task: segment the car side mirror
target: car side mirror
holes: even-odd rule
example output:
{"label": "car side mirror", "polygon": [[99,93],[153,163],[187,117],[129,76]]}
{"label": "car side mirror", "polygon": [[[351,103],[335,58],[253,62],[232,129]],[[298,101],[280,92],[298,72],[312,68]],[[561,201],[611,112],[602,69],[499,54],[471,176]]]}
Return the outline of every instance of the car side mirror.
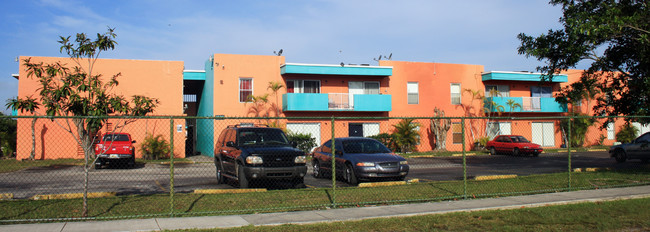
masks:
{"label": "car side mirror", "polygon": [[336,156],[341,156],[344,154],[339,150],[335,152]]}
{"label": "car side mirror", "polygon": [[298,144],[296,141],[290,141],[290,145],[295,148],[297,148]]}
{"label": "car side mirror", "polygon": [[226,141],[226,146],[229,147],[235,147],[235,145],[233,141],[228,141],[227,143]]}
{"label": "car side mirror", "polygon": [[132,143],[136,143],[136,140],[133,140]]}

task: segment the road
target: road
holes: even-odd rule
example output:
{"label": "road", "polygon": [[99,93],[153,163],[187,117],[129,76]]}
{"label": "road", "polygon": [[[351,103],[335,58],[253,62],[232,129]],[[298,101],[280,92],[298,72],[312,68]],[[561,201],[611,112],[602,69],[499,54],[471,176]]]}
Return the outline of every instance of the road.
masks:
{"label": "road", "polygon": [[[0,174],[0,193],[13,193],[15,199],[29,198],[38,194],[80,193],[83,189],[84,172],[82,166],[58,165],[58,166],[31,168],[15,172]],[[130,194],[141,194],[166,193],[170,191],[170,170],[169,165],[154,164],[139,164],[136,168],[130,169],[111,168],[89,171],[89,192],[116,192],[121,195]],[[508,174],[525,175],[564,172],[568,170],[567,153],[557,153],[555,154],[543,154],[538,157],[518,157],[501,155],[493,156],[483,155],[466,157],[468,179],[482,175],[503,175]],[[422,181],[463,180],[463,162],[462,157],[437,157],[435,158],[412,158],[408,159],[411,169],[407,179],[418,179]],[[215,179],[215,168],[213,163],[208,161],[190,164],[176,164],[174,171],[174,192],[191,192],[197,189],[228,189],[233,188],[234,183],[217,185]],[[633,168],[643,164],[639,161],[634,160],[623,163],[616,163],[606,152],[580,152],[572,153],[572,168],[600,167],[621,168]],[[316,179],[311,177],[311,167],[304,182],[309,188],[322,187],[332,187],[332,179]],[[271,185],[264,185],[259,187],[280,189],[288,187],[283,183],[278,183]],[[337,186],[350,186],[338,180]]]}

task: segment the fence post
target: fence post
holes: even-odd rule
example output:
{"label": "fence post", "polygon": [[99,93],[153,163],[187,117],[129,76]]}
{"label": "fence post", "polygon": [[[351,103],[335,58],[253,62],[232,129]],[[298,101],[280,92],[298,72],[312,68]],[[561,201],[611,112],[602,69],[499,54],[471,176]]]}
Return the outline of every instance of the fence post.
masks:
{"label": "fence post", "polygon": [[569,128],[567,132],[568,136],[567,137],[567,141],[568,141],[566,146],[568,150],[567,152],[568,160],[569,176],[568,180],[569,182],[567,186],[569,189],[570,192],[571,190],[571,124],[573,124],[573,116],[569,116],[569,123],[567,123]]}
{"label": "fence post", "polygon": [[463,198],[467,200],[467,174],[466,155],[466,151],[465,128],[465,118],[461,118],[461,125],[462,143],[462,147],[463,167]]}
{"label": "fence post", "polygon": [[332,157],[331,161],[332,189],[332,208],[336,208],[336,165],[335,156],[336,152],[335,139],[335,120],[333,116],[331,119],[331,132],[332,150],[331,157]]}
{"label": "fence post", "polygon": [[174,218],[174,135],[174,120],[172,117],[170,120],[170,216]]}

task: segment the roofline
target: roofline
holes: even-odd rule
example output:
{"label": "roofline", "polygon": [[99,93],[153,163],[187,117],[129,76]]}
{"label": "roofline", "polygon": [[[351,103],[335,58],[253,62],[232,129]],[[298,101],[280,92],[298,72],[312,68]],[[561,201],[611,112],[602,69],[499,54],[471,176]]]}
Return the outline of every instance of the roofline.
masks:
{"label": "roofline", "polygon": [[[333,67],[341,67],[341,65],[339,64],[317,64],[299,63],[284,63],[286,64],[282,64],[281,67],[288,65],[305,66],[314,66]],[[374,68],[379,68],[383,69],[388,68],[392,68],[392,66],[372,66],[368,65],[350,64],[344,64],[345,67],[355,67]]]}
{"label": "roofline", "polygon": [[[488,72],[483,72],[482,74],[498,73],[507,74],[523,74],[540,75],[547,75],[544,73],[536,73],[524,71],[490,71]],[[567,74],[552,74],[555,75],[559,75],[568,76]]]}

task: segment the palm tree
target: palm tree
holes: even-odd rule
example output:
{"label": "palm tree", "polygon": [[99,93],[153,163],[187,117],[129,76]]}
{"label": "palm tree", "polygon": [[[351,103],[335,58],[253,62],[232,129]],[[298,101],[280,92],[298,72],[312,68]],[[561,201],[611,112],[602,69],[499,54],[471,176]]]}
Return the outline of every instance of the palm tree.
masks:
{"label": "palm tree", "polygon": [[419,140],[419,133],[418,129],[420,124],[412,121],[415,119],[403,119],[397,124],[392,126],[395,128],[394,133],[396,143],[401,152],[413,151],[412,150]]}
{"label": "palm tree", "polygon": [[522,105],[516,102],[512,99],[508,99],[506,103],[506,106],[507,104],[509,108],[508,113],[509,111],[509,116],[511,115],[513,111],[517,108],[522,109]]}
{"label": "palm tree", "polygon": [[247,115],[253,114],[255,118],[256,117],[268,117],[268,111],[266,111],[265,106],[267,102],[268,104],[268,98],[269,94],[265,94],[263,95],[257,96],[249,95],[248,100],[245,104],[251,103],[253,104],[248,110]]}
{"label": "palm tree", "polygon": [[273,108],[275,109],[276,117],[280,117],[280,111],[278,95],[278,91],[284,87],[284,86],[281,82],[277,81],[270,81],[268,84],[267,90],[269,89],[272,91],[276,98],[275,106],[271,108]]}

